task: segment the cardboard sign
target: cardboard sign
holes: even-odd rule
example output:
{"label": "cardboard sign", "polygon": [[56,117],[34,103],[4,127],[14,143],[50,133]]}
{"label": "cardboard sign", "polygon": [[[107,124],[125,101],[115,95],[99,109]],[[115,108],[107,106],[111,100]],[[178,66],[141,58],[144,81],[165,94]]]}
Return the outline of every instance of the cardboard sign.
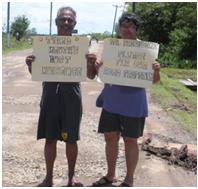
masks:
{"label": "cardboard sign", "polygon": [[36,81],[50,81],[71,82],[75,82],[84,81],[86,78],[86,73],[87,71],[85,55],[88,49],[88,40],[86,37],[68,36],[34,36],[33,39],[33,53],[36,58],[32,65],[32,79]]}
{"label": "cardboard sign", "polygon": [[109,38],[104,41],[104,46],[102,55],[103,65],[100,69],[99,74],[100,79],[105,83],[120,85],[128,86],[141,87],[146,88],[152,85],[153,75],[152,64],[158,56],[159,44],[151,42],[147,42],[138,40],[131,40],[117,39]]}

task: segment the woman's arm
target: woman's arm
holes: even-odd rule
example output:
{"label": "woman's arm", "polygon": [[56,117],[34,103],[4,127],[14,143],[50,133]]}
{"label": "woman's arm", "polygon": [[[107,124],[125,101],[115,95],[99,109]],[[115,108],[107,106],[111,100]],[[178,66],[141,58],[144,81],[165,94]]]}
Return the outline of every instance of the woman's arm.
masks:
{"label": "woman's arm", "polygon": [[154,70],[153,77],[153,84],[159,82],[160,80],[160,72],[159,74],[160,70],[160,63],[156,60],[152,65],[152,69]]}

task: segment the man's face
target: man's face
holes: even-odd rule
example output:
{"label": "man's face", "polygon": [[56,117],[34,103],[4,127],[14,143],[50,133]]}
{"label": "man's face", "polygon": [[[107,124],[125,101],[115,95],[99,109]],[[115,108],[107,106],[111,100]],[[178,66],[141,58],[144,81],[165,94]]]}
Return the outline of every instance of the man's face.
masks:
{"label": "man's face", "polygon": [[119,28],[120,34],[122,39],[135,39],[133,40],[137,39],[137,29],[136,25],[132,22],[129,22],[126,21],[122,22]]}
{"label": "man's face", "polygon": [[71,11],[67,10],[63,10],[59,16],[56,20],[56,24],[58,29],[58,35],[71,35],[74,28],[76,24],[76,22],[75,17]]}

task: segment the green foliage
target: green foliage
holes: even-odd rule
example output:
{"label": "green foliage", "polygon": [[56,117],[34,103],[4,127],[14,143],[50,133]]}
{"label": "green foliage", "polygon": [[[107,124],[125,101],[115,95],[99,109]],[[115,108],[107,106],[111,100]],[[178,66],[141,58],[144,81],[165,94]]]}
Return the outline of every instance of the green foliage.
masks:
{"label": "green foliage", "polygon": [[172,27],[173,19],[174,21],[174,16],[171,16],[171,13],[173,9],[174,11],[175,6],[168,7],[168,4],[164,3],[137,3],[137,10],[136,12],[140,18],[141,22],[141,29],[140,27],[141,32],[140,35],[146,39],[144,40],[152,41],[165,44],[168,42],[168,34]]}
{"label": "green foliage", "polygon": [[111,33],[107,31],[103,32],[105,33],[97,33],[83,34],[82,34],[78,36],[82,36],[82,37],[90,35],[92,40],[97,40],[95,41],[104,40],[106,38],[107,38],[111,37]]}
{"label": "green foliage", "polygon": [[26,16],[24,15],[16,17],[14,22],[11,25],[11,33],[16,39],[16,40],[20,41],[22,37],[24,37],[26,35],[28,27],[29,27],[30,22]]}
{"label": "green foliage", "polygon": [[2,33],[2,50],[3,54],[8,53],[12,51],[21,50],[25,49],[32,48],[32,46],[31,41],[27,38],[21,38],[21,40],[20,41],[16,40],[13,36],[10,36],[10,48],[7,48],[6,45],[6,33]]}
{"label": "green foliage", "polygon": [[160,71],[164,74],[167,75],[168,78],[171,78],[176,80],[181,79],[190,79],[194,81],[197,81],[197,71],[193,69],[185,69],[169,68],[164,68]]}
{"label": "green foliage", "polygon": [[92,38],[92,39],[99,40],[104,40],[106,38],[111,37],[111,34],[107,31],[106,30],[103,34],[99,33],[94,33],[90,34]]}
{"label": "green foliage", "polygon": [[[160,43],[160,50],[159,59],[163,66],[168,66],[180,68],[196,68],[197,62],[197,11],[197,7],[195,2],[170,2],[148,3],[141,3],[137,2],[136,5],[136,14],[140,17],[141,23],[140,32],[139,34],[141,39],[155,42]],[[131,11],[131,6],[129,6],[129,11]]]}

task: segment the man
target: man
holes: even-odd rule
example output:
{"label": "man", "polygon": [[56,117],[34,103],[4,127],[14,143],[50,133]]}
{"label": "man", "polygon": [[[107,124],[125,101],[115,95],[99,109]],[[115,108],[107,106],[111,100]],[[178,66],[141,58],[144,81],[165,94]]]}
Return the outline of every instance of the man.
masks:
{"label": "man", "polygon": [[[45,187],[53,186],[53,169],[54,163],[56,156],[56,149],[57,141],[60,140],[66,142],[66,155],[68,163],[68,182],[67,186],[73,186],[79,187],[84,185],[77,181],[74,176],[75,172],[75,167],[78,151],[77,139],[79,140],[79,135],[80,123],[82,114],[82,110],[81,93],[80,84],[76,82],[43,82],[43,91],[40,106],[41,107],[40,112],[38,126],[37,139],[46,138],[45,142],[44,153],[46,165],[46,176],[42,183],[37,186],[47,186]],[[56,21],[55,19],[58,32],[58,36],[71,36],[74,28],[76,24],[76,12],[70,7],[63,7],[58,10]],[[37,58],[32,55],[26,58],[26,63],[31,74],[32,66],[32,62]],[[91,65],[90,61],[87,62]],[[92,77],[89,73],[88,76]],[[89,58],[87,54],[87,60]],[[91,61],[93,62],[93,56]],[[90,71],[90,67],[88,66],[88,67]]]}
{"label": "man", "polygon": [[[145,119],[148,115],[146,95],[145,89],[143,88],[105,84],[104,88],[102,92],[99,96],[96,103],[98,107],[102,107],[102,111],[99,123],[98,133],[104,133],[106,145],[105,149],[106,153],[107,164],[108,170],[106,175],[94,183],[93,182],[93,186],[104,186],[113,183],[115,180],[115,175],[116,161],[117,159],[120,134],[123,138],[125,147],[126,169],[127,167],[126,175],[124,181],[119,185],[124,187],[129,186],[127,187],[133,186],[133,179],[136,166],[138,161],[138,157],[139,153],[137,141],[138,137],[142,136],[143,134]],[[119,28],[120,38],[125,39],[137,40],[137,34],[139,23],[137,16],[135,14],[123,13],[119,20]],[[160,68],[160,64],[156,61],[152,64],[154,72],[153,79],[153,83],[156,83],[160,78],[159,72]],[[96,67],[98,70],[102,63],[102,62],[96,62]]]}

